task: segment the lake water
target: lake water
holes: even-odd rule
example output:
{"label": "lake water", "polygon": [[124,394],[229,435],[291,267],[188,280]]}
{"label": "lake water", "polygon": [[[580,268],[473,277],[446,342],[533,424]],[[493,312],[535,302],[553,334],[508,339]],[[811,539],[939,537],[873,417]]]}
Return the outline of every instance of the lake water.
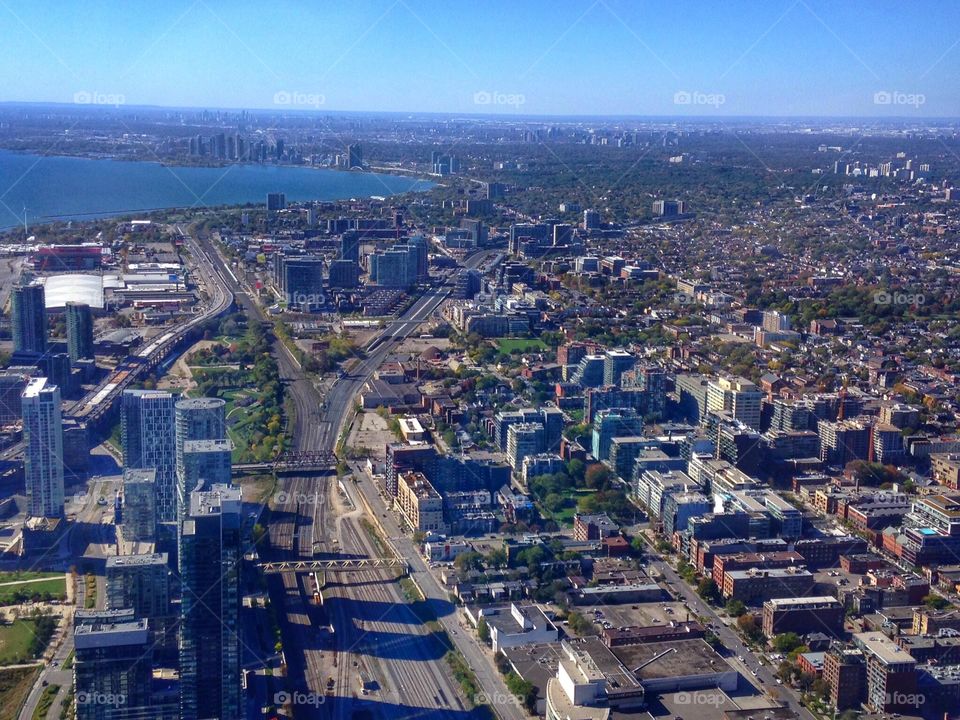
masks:
{"label": "lake water", "polygon": [[0,229],[23,224],[24,207],[30,224],[66,219],[81,219],[176,207],[194,207],[264,203],[268,192],[285,192],[288,201],[331,200],[387,195],[430,188],[434,183],[402,176],[271,165],[243,164],[215,168],[164,166],[158,163],[63,157],[48,157],[0,151]]}

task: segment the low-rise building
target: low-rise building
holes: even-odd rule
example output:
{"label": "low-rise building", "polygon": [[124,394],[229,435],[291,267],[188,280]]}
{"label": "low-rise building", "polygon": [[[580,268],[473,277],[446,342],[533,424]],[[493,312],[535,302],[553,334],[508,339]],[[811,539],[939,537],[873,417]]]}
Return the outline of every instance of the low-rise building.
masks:
{"label": "low-rise building", "polygon": [[764,634],[769,638],[787,632],[793,632],[802,635],[814,630],[836,636],[842,632],[845,613],[844,606],[831,596],[815,596],[811,597],[777,598],[764,601],[762,613],[762,626]]}
{"label": "low-rise building", "polygon": [[409,525],[414,531],[444,533],[446,529],[443,517],[443,499],[423,473],[417,472],[409,472],[401,475],[398,482],[397,505]]}

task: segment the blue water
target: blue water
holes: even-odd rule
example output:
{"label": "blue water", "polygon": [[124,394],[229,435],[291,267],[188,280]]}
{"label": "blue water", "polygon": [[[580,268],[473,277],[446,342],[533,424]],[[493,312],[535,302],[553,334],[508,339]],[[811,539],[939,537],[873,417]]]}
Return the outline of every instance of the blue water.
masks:
{"label": "blue water", "polygon": [[164,166],[158,163],[28,155],[0,150],[0,229],[23,224],[24,207],[30,224],[66,219],[80,219],[175,207],[196,207],[264,203],[268,192],[284,192],[289,201],[359,198],[429,189],[434,183],[401,176],[281,166],[244,164],[213,168]]}

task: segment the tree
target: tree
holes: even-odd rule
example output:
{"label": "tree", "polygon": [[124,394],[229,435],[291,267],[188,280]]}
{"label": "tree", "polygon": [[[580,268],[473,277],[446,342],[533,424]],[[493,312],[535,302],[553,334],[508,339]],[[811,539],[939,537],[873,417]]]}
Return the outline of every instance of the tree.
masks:
{"label": "tree", "polygon": [[486,644],[489,644],[491,640],[491,636],[488,624],[482,616],[477,625],[477,633],[480,640]]}
{"label": "tree", "polygon": [[471,570],[481,570],[483,557],[480,553],[473,551],[468,551],[457,556],[454,562],[455,567],[462,572],[467,572]]}
{"label": "tree", "polygon": [[718,589],[715,581],[708,578],[703,578],[698,582],[697,591],[698,595],[702,598],[709,601],[715,599],[718,595]]}
{"label": "tree", "polygon": [[742,634],[749,640],[753,642],[759,641],[763,636],[762,628],[755,615],[746,613],[737,618],[737,625]]}
{"label": "tree", "polygon": [[784,653],[789,653],[802,645],[802,641],[796,633],[792,632],[788,632],[777,635],[773,638],[772,643],[773,647],[779,652]]}
{"label": "tree", "polygon": [[731,600],[722,608],[732,617],[739,617],[747,611],[747,606],[738,600]]}
{"label": "tree", "polygon": [[501,548],[495,548],[489,552],[486,557],[486,562],[489,567],[499,568],[506,567],[508,560],[506,551]]}
{"label": "tree", "polygon": [[924,597],[922,601],[928,607],[935,610],[942,610],[949,606],[951,602],[939,595],[929,594]]}
{"label": "tree", "polygon": [[584,477],[584,481],[587,487],[593,489],[599,489],[606,486],[609,481],[610,475],[610,471],[606,466],[601,463],[593,463],[586,468]]}
{"label": "tree", "polygon": [[593,624],[577,611],[571,611],[567,618],[568,626],[578,635],[585,635],[593,630]]}
{"label": "tree", "polygon": [[522,702],[527,709],[531,713],[535,712],[537,695],[536,688],[530,681],[525,680],[515,673],[511,672],[507,674],[505,683],[509,691]]}

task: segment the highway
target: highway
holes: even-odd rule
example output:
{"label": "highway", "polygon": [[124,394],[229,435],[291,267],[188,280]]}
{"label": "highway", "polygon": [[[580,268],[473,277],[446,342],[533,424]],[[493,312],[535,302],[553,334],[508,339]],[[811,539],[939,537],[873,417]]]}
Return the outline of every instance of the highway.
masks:
{"label": "highway", "polygon": [[[433,637],[406,602],[401,588],[389,571],[377,571],[341,579],[330,589],[328,605],[319,609],[312,604],[311,577],[287,572],[269,582],[272,600],[283,608],[281,625],[291,687],[317,697],[325,692],[329,679],[333,678],[333,696],[320,703],[294,706],[295,717],[350,718],[360,714],[386,718],[427,712],[433,717],[466,717],[468,713],[445,664],[440,640]],[[403,339],[415,333],[422,323],[431,318],[449,294],[449,289],[433,288],[415,301],[398,319],[389,323],[353,366],[322,397],[288,348],[278,340],[273,344],[280,374],[295,403],[296,416],[293,433],[294,451],[333,451],[350,418],[359,390]],[[322,557],[376,556],[380,554],[361,525],[356,499],[345,503],[331,476],[322,479],[298,477],[281,478],[269,528],[273,560]],[[198,239],[206,257],[217,262],[216,275],[222,278],[250,320],[269,321],[208,237]],[[365,696],[355,681],[361,667],[379,686]],[[479,253],[467,265],[476,267],[497,253]],[[332,623],[334,631],[332,640],[325,628]]]}

